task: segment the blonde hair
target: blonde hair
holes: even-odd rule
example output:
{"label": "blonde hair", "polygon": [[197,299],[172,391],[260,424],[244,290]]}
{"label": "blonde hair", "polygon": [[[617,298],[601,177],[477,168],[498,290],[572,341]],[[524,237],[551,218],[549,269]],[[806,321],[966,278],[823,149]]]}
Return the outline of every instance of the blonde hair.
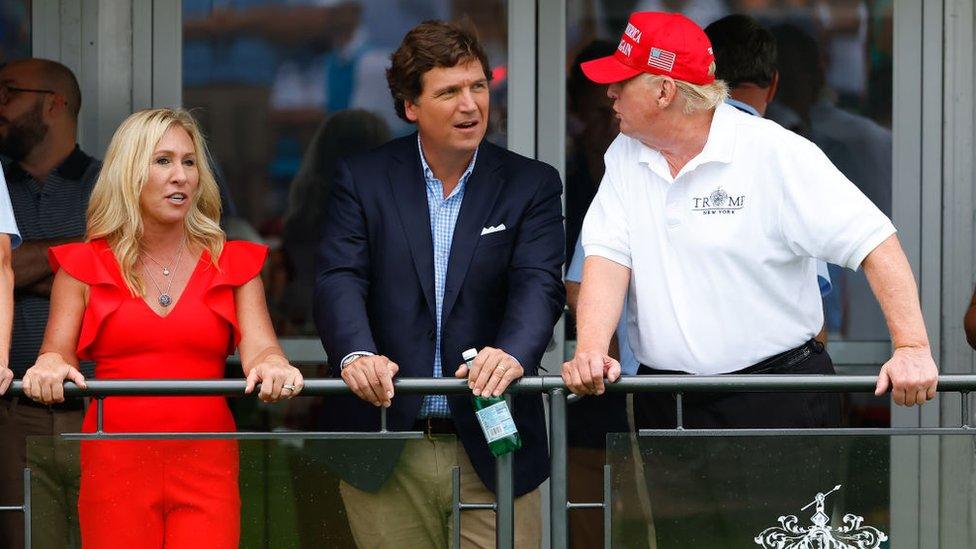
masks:
{"label": "blonde hair", "polygon": [[133,296],[145,296],[145,286],[135,266],[142,249],[143,224],[140,205],[140,195],[148,177],[153,154],[159,141],[168,130],[175,125],[185,130],[193,143],[196,165],[199,178],[198,189],[192,198],[189,211],[183,221],[188,245],[208,250],[215,268],[226,238],[219,225],[221,210],[219,189],[209,165],[206,144],[197,124],[189,113],[181,109],[159,108],[132,113],[117,129],[109,145],[99,177],[92,192],[87,211],[86,240],[105,238],[113,251],[126,284]]}
{"label": "blonde hair", "polygon": [[[675,79],[674,82],[680,95],[684,98],[683,114],[692,114],[698,111],[714,109],[729,97],[728,85],[724,80],[716,79],[709,84],[699,85]],[[654,82],[665,80],[665,76],[650,75]],[[717,66],[712,62],[709,68],[709,74],[714,75]]]}

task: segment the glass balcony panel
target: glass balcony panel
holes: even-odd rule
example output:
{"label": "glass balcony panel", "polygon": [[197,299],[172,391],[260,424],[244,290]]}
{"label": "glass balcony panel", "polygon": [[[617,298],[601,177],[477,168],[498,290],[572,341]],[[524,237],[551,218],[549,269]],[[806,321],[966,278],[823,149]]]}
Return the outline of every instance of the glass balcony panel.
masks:
{"label": "glass balcony panel", "polygon": [[[917,459],[918,446],[937,445],[942,449],[942,460],[957,470],[966,472],[954,484],[965,493],[964,502],[973,502],[973,437],[968,435],[920,436],[897,435],[791,436],[637,436],[626,434],[608,435],[607,462],[611,467],[613,547],[654,547],[658,549],[693,547],[753,548],[758,547],[798,548],[803,547],[889,547],[892,531],[917,531],[917,516],[896,513],[897,502],[892,498],[892,474],[915,471],[897,464],[910,459],[913,447]],[[947,505],[942,520],[951,539],[967,539],[966,514]],[[896,517],[913,524],[896,525]],[[964,515],[953,520],[949,515],[960,512]]]}
{"label": "glass balcony panel", "polygon": [[[240,548],[355,547],[340,487],[342,478],[363,488],[376,484],[377,457],[399,452],[404,440],[287,439],[231,440],[66,440],[32,436],[28,441],[28,462],[32,471],[31,494],[32,547],[42,549],[77,548],[91,536],[107,537],[124,547],[126,538],[160,537],[178,535],[173,521],[183,520],[194,542],[208,547],[207,534],[240,525]],[[440,490],[450,498],[450,483]],[[166,530],[156,521],[166,516]],[[447,443],[455,442],[453,437],[443,437]]]}

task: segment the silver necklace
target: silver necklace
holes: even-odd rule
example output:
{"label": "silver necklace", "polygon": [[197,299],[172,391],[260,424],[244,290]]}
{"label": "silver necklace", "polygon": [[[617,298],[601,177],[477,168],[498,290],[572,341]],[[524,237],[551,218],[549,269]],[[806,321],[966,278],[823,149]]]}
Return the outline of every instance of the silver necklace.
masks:
{"label": "silver necklace", "polygon": [[[173,271],[174,277],[168,279],[168,283],[165,291],[162,290],[150,271],[144,260],[140,258],[145,270],[158,293],[158,303],[165,308],[172,304],[172,298],[169,293],[175,278],[175,272],[178,270],[185,246],[181,243],[180,249],[175,259]],[[169,275],[168,269],[164,269],[164,277]],[[151,257],[147,252],[142,252],[147,256]]]}
{"label": "silver necklace", "polygon": [[[163,264],[146,251],[144,250],[141,252],[147,257],[154,263],[162,269],[163,276],[168,277],[171,273],[170,267]],[[180,258],[180,254],[182,254],[183,247],[186,241],[185,238],[181,243],[180,248],[175,259],[177,262]],[[174,264],[174,260],[171,258],[170,266]]]}

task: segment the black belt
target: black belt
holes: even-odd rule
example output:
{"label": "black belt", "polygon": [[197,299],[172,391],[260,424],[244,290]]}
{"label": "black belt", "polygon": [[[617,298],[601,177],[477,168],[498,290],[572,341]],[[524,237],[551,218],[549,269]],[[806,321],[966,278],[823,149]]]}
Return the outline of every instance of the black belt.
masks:
{"label": "black belt", "polygon": [[[768,358],[758,363],[739,370],[722,374],[725,375],[757,374],[788,369],[802,362],[815,353],[819,354],[824,351],[824,345],[815,339],[810,339],[806,343]],[[652,369],[654,374],[675,375],[688,375],[688,372],[656,369],[641,364],[642,368]]]}
{"label": "black belt", "polygon": [[819,353],[823,352],[824,348],[823,344],[812,338],[805,343],[797,347],[778,354],[768,358],[752,366],[730,373],[730,375],[735,374],[750,374],[761,373],[765,371],[772,370],[788,369],[802,362],[815,353]]}
{"label": "black belt", "polygon": [[457,430],[452,418],[430,417],[418,418],[413,425],[413,430],[423,432],[426,436],[439,435],[457,435]]}
{"label": "black belt", "polygon": [[64,402],[48,405],[34,401],[27,397],[21,396],[2,395],[0,399],[10,402],[16,406],[24,406],[33,408],[44,409],[55,411],[78,411],[84,409],[84,402],[83,398],[67,398]]}

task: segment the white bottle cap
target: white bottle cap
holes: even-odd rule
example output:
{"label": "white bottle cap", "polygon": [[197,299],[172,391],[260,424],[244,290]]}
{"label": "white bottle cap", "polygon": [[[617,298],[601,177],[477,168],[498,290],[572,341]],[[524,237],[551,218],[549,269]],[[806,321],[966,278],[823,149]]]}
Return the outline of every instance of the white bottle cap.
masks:
{"label": "white bottle cap", "polygon": [[477,356],[478,352],[474,347],[463,352],[462,356],[465,362],[473,360]]}

